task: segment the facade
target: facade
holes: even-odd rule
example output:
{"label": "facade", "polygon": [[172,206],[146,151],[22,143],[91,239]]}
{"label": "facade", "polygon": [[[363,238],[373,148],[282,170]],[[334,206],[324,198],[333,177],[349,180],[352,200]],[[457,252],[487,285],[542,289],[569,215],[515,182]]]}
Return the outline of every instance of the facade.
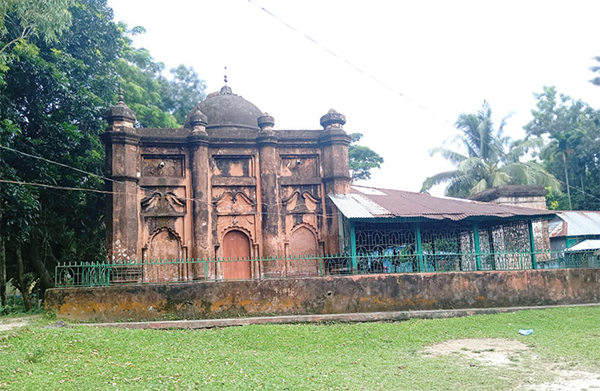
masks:
{"label": "facade", "polygon": [[[110,194],[107,204],[107,244],[109,257],[115,262],[122,260],[201,259],[215,258],[240,259],[302,256],[308,254],[336,253],[340,251],[338,217],[327,194],[343,194],[349,191],[348,147],[350,139],[343,129],[345,117],[332,109],[320,119],[322,130],[275,130],[273,118],[236,94],[226,85],[217,93],[210,94],[191,111],[182,129],[135,128],[135,115],[122,100],[107,113],[108,127],[102,138],[106,146],[106,160]],[[294,267],[280,262],[258,267],[252,262],[216,263],[214,268],[191,268],[172,265],[158,277],[149,266],[130,270],[130,280],[193,280],[203,278],[237,279],[271,275],[278,276],[285,269],[289,274],[316,275],[316,263]]]}
{"label": "facade", "polygon": [[531,208],[545,205],[543,195],[529,189],[523,194],[497,189],[509,204],[438,198],[423,194],[350,185],[348,150],[350,139],[343,129],[345,117],[332,109],[320,119],[323,130],[275,130],[273,118],[225,86],[219,92],[211,94],[191,111],[180,129],[135,128],[135,115],[121,99],[107,114],[109,126],[102,136],[106,149],[109,198],[107,204],[107,247],[112,266],[109,279],[119,282],[182,281],[316,276],[326,274],[355,274],[468,270],[529,269],[549,259],[549,255],[536,256],[536,252],[550,250],[546,219],[554,215],[543,208]]}

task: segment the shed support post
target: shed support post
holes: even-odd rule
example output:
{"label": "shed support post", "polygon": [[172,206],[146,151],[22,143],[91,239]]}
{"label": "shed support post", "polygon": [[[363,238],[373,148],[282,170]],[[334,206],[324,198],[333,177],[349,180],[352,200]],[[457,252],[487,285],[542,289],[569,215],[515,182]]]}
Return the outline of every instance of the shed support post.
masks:
{"label": "shed support post", "polygon": [[422,240],[421,236],[420,223],[415,221],[414,225],[415,233],[416,245],[416,249],[418,261],[418,268],[420,272],[424,272],[426,271],[423,252],[422,247]]}
{"label": "shed support post", "polygon": [[537,269],[537,265],[535,244],[532,220],[528,220],[528,227],[529,233],[530,247],[531,255],[532,269]]}
{"label": "shed support post", "polygon": [[473,225],[474,247],[476,259],[476,267],[478,271],[483,269],[482,268],[481,257],[480,242],[479,231],[479,226],[477,221],[476,221],[472,223],[474,224]]}
{"label": "shed support post", "polygon": [[353,275],[358,273],[357,264],[356,240],[355,229],[355,223],[353,220],[349,220],[350,230],[351,247],[352,267],[352,271]]}

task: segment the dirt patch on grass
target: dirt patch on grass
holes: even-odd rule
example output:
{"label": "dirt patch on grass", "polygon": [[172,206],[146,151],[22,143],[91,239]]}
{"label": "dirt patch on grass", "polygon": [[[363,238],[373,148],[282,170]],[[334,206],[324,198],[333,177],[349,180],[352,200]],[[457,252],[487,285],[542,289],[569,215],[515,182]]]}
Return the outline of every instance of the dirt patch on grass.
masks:
{"label": "dirt patch on grass", "polygon": [[21,317],[13,318],[0,318],[0,332],[5,331],[11,330],[17,328],[26,326],[30,324],[34,320],[40,318],[39,314],[34,316]]}
{"label": "dirt patch on grass", "polygon": [[600,374],[583,371],[562,370],[555,369],[549,371],[557,377],[553,382],[529,386],[528,390],[553,391],[589,390],[600,390]]}
{"label": "dirt patch on grass", "polygon": [[504,339],[461,339],[447,341],[427,347],[424,352],[433,355],[442,355],[459,354],[478,361],[483,365],[496,366],[506,366],[509,370],[514,367],[507,366],[512,362],[516,362],[526,355],[533,364],[532,371],[540,371],[553,381],[547,383],[522,385],[518,389],[559,391],[576,390],[600,390],[600,374],[581,370],[565,370],[556,365],[545,362],[526,345],[516,340]]}
{"label": "dirt patch on grass", "polygon": [[518,341],[507,339],[462,339],[446,341],[432,346],[425,349],[427,353],[435,355],[444,355],[458,353],[470,358],[475,359],[487,365],[506,365],[511,362],[511,358],[514,354],[529,350],[528,346]]}

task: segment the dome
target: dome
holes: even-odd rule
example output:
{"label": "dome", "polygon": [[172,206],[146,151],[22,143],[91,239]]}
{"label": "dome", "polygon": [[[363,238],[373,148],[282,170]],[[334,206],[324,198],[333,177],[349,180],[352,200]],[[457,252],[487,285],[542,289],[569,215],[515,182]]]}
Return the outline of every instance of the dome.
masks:
{"label": "dome", "polygon": [[233,94],[229,86],[224,86],[220,92],[209,94],[206,99],[198,104],[185,121],[184,128],[191,128],[190,122],[191,120],[190,116],[197,108],[207,116],[207,127],[234,126],[250,127],[258,130],[257,118],[264,114],[254,105],[240,96]]}

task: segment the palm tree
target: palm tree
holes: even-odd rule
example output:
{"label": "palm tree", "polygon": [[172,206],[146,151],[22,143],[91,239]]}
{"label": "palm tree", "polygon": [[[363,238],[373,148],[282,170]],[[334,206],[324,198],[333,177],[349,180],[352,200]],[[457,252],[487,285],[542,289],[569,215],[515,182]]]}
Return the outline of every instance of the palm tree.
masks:
{"label": "palm tree", "polygon": [[481,109],[475,114],[461,114],[454,125],[461,133],[458,139],[467,150],[467,155],[445,148],[441,147],[430,150],[431,155],[439,155],[450,161],[456,168],[450,171],[440,173],[426,179],[423,184],[421,191],[426,193],[432,186],[442,183],[449,183],[444,193],[448,196],[464,198],[492,187],[513,184],[534,184],[552,187],[555,191],[560,192],[560,183],[536,161],[520,162],[519,158],[532,149],[541,147],[543,140],[539,138],[511,142],[510,138],[503,135],[503,130],[508,116],[503,118],[499,127],[495,130],[491,118],[492,112],[488,102],[484,101]]}

